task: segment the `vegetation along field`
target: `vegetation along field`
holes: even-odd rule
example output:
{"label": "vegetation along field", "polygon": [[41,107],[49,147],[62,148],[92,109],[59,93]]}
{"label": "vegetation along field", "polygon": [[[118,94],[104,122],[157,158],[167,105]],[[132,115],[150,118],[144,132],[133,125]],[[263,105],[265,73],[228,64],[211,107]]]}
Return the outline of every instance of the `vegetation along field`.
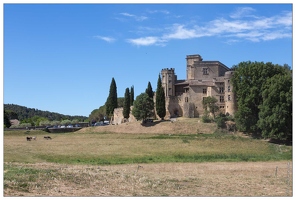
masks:
{"label": "vegetation along field", "polygon": [[[149,127],[144,127],[137,122],[111,126],[85,128],[73,133],[50,134],[53,140],[47,140],[42,137],[49,134],[42,131],[4,131],[4,196],[292,196],[292,147],[270,143],[264,140],[253,139],[237,133],[233,134],[212,131],[215,125],[199,123],[191,120],[180,120],[174,123],[166,122],[161,122]],[[26,141],[26,136],[37,136],[37,140]],[[177,127],[186,126],[183,133]]]}

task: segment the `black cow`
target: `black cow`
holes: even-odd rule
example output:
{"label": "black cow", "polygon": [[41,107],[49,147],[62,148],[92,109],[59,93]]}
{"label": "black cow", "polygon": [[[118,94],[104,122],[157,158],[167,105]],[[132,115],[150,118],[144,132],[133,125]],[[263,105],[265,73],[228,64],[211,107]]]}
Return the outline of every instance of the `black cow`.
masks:
{"label": "black cow", "polygon": [[48,139],[46,140],[51,139],[49,140],[53,139],[49,136],[44,136],[44,139]]}
{"label": "black cow", "polygon": [[32,139],[32,137],[27,137],[27,139],[26,137],[27,141],[31,141]]}

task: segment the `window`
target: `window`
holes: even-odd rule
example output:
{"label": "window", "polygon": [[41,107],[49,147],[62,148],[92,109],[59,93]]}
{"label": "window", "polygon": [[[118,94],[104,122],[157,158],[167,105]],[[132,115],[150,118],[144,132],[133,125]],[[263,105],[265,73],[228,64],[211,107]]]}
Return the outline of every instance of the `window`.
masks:
{"label": "window", "polygon": [[169,83],[171,83],[171,80],[169,80]]}
{"label": "window", "polygon": [[228,80],[228,83],[230,83],[230,80]]}
{"label": "window", "polygon": [[224,106],[220,106],[220,108],[224,109]]}
{"label": "window", "polygon": [[206,94],[207,93],[207,89],[205,87],[203,90],[203,94]]}
{"label": "window", "polygon": [[208,69],[209,68],[203,68],[203,75],[208,75],[209,74]]}
{"label": "window", "polygon": [[231,97],[232,96],[228,95],[228,101],[231,101]]}
{"label": "window", "polygon": [[228,92],[232,91],[230,90],[230,86],[228,86]]}
{"label": "window", "polygon": [[220,93],[224,93],[224,87],[220,87],[219,90]]}
{"label": "window", "polygon": [[220,102],[224,102],[224,96],[220,96]]}
{"label": "window", "polygon": [[188,97],[185,97],[185,102],[188,102]]}

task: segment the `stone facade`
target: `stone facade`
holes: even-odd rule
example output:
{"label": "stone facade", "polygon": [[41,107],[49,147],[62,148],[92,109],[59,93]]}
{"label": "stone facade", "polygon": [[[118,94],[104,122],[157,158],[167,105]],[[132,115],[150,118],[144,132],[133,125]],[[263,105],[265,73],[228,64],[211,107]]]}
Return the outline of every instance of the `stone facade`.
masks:
{"label": "stone facade", "polygon": [[[222,113],[233,115],[237,109],[235,96],[232,90],[232,86],[230,80],[234,72],[230,70],[227,66],[218,61],[204,61],[200,55],[196,54],[197,55],[186,55],[187,64],[186,69],[187,69],[186,80],[178,80],[174,68],[166,68],[161,70],[162,81],[162,85],[164,89],[166,101],[166,114],[165,118],[168,119],[172,117],[178,117],[180,116],[190,118],[199,117],[203,115],[204,111],[202,103],[204,97],[213,96],[219,101],[217,103]],[[114,124],[119,124],[123,122],[122,108],[118,108],[114,110]],[[137,121],[131,113],[128,121]],[[155,101],[155,94],[154,96],[154,103]]]}
{"label": "stone facade", "polygon": [[204,97],[213,96],[218,100],[218,105],[222,113],[233,115],[236,110],[236,102],[234,93],[232,91],[232,87],[230,80],[234,72],[230,70],[227,66],[218,61],[204,61],[200,55],[196,54],[197,55],[189,55],[186,57],[187,63],[186,70],[187,68],[186,80],[178,80],[174,68],[166,68],[161,70],[162,80],[162,85],[164,89],[166,98],[166,107],[167,113],[166,118],[181,116],[190,118],[203,116],[204,111],[202,101]]}

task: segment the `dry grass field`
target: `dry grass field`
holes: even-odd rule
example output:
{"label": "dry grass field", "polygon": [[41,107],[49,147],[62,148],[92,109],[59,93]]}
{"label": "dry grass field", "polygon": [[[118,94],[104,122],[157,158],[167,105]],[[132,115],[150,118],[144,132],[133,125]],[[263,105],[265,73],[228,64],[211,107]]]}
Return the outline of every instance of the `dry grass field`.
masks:
{"label": "dry grass field", "polygon": [[[204,124],[195,119],[180,119],[175,122],[158,122],[144,126],[137,122],[111,126],[93,127],[85,128],[73,133],[67,133],[51,134],[52,140],[46,140],[42,137],[49,134],[42,131],[22,131],[14,132],[8,131],[4,133],[4,196],[107,196],[198,196],[202,197],[219,196],[236,196],[240,197],[251,196],[292,196],[292,146],[272,144],[266,141],[253,139],[238,133],[227,134],[215,133],[215,124]],[[37,137],[37,141],[25,141],[28,135]]]}
{"label": "dry grass field", "polygon": [[[21,178],[28,181],[22,191],[18,190],[19,184],[11,180],[5,180],[4,183],[10,186],[4,190],[4,196],[92,196],[197,196],[203,197],[216,196],[232,196],[243,197],[266,196],[292,196],[292,177],[288,175],[288,161],[281,161],[279,162],[243,162],[231,163],[227,162],[207,163],[174,163],[140,164],[110,165],[104,166],[82,165],[72,165],[45,163],[28,164],[20,163],[7,163],[10,169],[26,170],[31,173],[34,171],[34,175],[30,178],[28,174],[24,174]],[[3,173],[9,173],[8,170]]]}

